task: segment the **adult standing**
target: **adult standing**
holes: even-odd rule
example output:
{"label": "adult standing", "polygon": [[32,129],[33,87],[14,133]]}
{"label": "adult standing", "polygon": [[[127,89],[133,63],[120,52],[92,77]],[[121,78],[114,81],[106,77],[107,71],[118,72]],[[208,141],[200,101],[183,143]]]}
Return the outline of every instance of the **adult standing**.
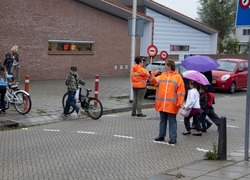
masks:
{"label": "adult standing", "polygon": [[[142,117],[146,117],[146,115],[142,113],[142,102],[146,92],[146,86],[149,74],[145,68],[143,66],[143,61],[140,57],[136,57],[135,60],[135,64],[132,68],[131,73],[131,80],[133,91],[133,99],[132,112],[132,116]],[[136,113],[137,110],[137,115]]]}
{"label": "adult standing", "polygon": [[19,79],[19,68],[20,66],[19,61],[20,63],[19,59],[18,50],[18,46],[14,45],[16,46],[14,46],[11,48],[13,61],[10,73],[13,75],[15,81],[18,81]]}
{"label": "adult standing", "polygon": [[64,111],[63,113],[65,118],[67,118],[69,114],[70,105],[74,109],[77,115],[77,117],[80,110],[80,109],[77,105],[75,99],[75,95],[78,88],[78,84],[80,84],[85,85],[85,84],[84,80],[80,78],[77,72],[77,67],[72,66],[68,75],[66,79],[65,84],[67,86],[68,92],[68,97],[66,103],[66,107],[65,105]]}
{"label": "adult standing", "polygon": [[169,126],[169,139],[168,143],[173,144],[177,143],[177,123],[176,116],[184,101],[185,93],[185,88],[183,80],[179,73],[175,70],[175,61],[173,60],[168,60],[166,63],[165,68],[165,72],[164,72],[160,75],[156,77],[155,78],[152,74],[150,77],[150,82],[156,86],[157,86],[155,100],[155,109],[160,113],[159,136],[154,140],[157,141],[163,141],[165,140],[167,124],[168,122]]}
{"label": "adult standing", "polygon": [[5,56],[5,59],[3,64],[6,68],[8,74],[10,74],[12,65],[13,63],[13,59],[11,54],[9,53],[8,52]]}

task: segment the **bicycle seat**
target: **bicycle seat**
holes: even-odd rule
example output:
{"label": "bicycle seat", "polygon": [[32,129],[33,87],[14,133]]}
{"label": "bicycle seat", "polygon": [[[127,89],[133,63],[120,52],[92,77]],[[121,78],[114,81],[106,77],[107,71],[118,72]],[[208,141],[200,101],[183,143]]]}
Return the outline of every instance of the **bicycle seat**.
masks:
{"label": "bicycle seat", "polygon": [[87,92],[91,92],[93,90],[89,89],[86,89]]}
{"label": "bicycle seat", "polygon": [[19,86],[17,84],[13,84],[8,86],[10,87],[8,88],[13,89],[15,89]]}

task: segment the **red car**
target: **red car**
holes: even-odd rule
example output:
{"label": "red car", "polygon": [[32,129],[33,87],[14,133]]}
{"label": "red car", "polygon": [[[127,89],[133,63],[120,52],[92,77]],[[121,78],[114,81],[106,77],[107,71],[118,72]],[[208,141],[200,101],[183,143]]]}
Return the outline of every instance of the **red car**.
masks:
{"label": "red car", "polygon": [[217,70],[213,70],[212,73],[213,77],[213,81],[212,83],[214,87],[215,90],[219,90],[228,91],[228,92],[233,94],[236,90],[240,89],[245,88],[247,87],[248,67],[248,60],[240,59],[218,59],[217,61],[220,65]]}

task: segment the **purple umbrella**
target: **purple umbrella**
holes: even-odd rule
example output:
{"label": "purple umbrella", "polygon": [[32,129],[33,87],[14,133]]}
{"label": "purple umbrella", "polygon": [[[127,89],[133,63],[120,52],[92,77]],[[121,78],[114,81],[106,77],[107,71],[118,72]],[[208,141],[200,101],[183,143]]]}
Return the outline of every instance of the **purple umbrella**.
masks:
{"label": "purple umbrella", "polygon": [[208,80],[204,75],[197,71],[193,70],[189,70],[187,71],[186,71],[182,74],[184,78],[195,81],[200,84],[204,85],[208,85],[210,84]]}
{"label": "purple umbrella", "polygon": [[181,65],[188,70],[195,70],[200,72],[204,72],[208,71],[215,70],[219,67],[219,63],[215,60],[211,58],[208,56],[194,55],[196,56],[190,56],[184,59],[184,60]]}

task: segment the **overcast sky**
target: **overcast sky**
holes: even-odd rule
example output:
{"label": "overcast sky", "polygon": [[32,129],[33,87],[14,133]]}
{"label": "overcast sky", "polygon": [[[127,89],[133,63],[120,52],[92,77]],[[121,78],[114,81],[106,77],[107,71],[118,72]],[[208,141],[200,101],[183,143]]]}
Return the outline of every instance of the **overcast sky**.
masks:
{"label": "overcast sky", "polygon": [[198,17],[197,12],[197,8],[199,5],[198,0],[153,0],[155,1],[178,12],[190,17],[194,19]]}

